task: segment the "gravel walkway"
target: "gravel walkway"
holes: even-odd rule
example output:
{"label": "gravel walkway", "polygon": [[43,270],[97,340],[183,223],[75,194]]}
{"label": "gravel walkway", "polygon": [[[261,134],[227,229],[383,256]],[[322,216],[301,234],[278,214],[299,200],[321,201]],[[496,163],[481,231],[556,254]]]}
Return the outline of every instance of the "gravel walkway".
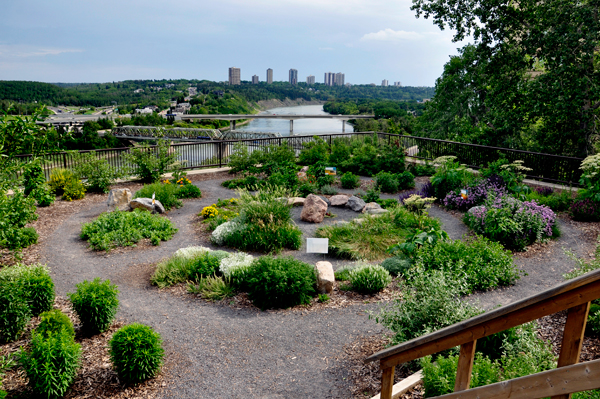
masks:
{"label": "gravel walkway", "polygon": [[[346,398],[350,395],[346,371],[337,360],[345,346],[361,337],[382,333],[383,329],[367,317],[365,311],[377,309],[377,305],[356,305],[338,309],[323,309],[309,312],[300,310],[261,311],[213,304],[162,291],[149,285],[149,278],[157,261],[169,256],[179,248],[194,245],[210,246],[209,242],[200,239],[194,229],[192,219],[203,207],[216,202],[217,198],[230,198],[233,192],[220,186],[221,179],[194,183],[203,191],[203,199],[186,201],[183,207],[167,214],[180,230],[173,239],[158,246],[114,251],[106,255],[100,255],[86,248],[87,244],[79,239],[81,224],[90,221],[106,209],[104,204],[96,205],[74,214],[59,227],[43,248],[42,257],[50,266],[59,296],[73,291],[76,283],[97,277],[108,278],[119,286],[121,305],[118,316],[128,322],[141,322],[152,326],[163,336],[171,364],[172,380],[163,393],[164,398]],[[562,281],[561,275],[574,266],[563,254],[562,246],[581,252],[589,250],[589,244],[568,224],[562,223],[564,237],[550,244],[550,251],[540,251],[539,257],[518,255],[514,259],[529,275],[510,288],[473,296],[485,309],[514,301]],[[458,218],[434,206],[429,214],[441,219],[444,228],[452,238],[459,238],[468,231]],[[295,256],[310,263],[326,258],[337,268],[345,262],[325,256],[306,253],[303,247]],[[306,236],[313,236],[317,226],[299,221],[300,208],[294,208],[293,217]],[[355,217],[355,213],[342,209],[334,209],[337,218],[324,220],[324,224]]]}

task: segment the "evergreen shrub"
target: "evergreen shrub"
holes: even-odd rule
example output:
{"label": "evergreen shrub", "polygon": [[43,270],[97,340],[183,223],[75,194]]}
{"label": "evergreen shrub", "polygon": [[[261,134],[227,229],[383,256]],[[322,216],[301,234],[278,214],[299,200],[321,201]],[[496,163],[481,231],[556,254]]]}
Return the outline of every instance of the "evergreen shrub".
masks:
{"label": "evergreen shrub", "polygon": [[75,334],[73,325],[69,317],[58,309],[53,309],[40,314],[40,323],[35,330],[36,333],[41,335],[46,338],[52,335],[54,335],[64,330],[69,336],[74,337]]}
{"label": "evergreen shrub", "polygon": [[379,265],[360,265],[349,272],[349,279],[352,285],[352,290],[365,294],[372,294],[380,291],[386,287],[391,283],[392,279],[389,272]]}

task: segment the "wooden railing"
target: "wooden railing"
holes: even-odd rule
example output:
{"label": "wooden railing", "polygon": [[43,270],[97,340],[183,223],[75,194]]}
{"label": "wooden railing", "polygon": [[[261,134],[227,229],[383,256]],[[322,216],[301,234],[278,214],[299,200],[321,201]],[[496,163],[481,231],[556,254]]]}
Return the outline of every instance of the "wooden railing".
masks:
{"label": "wooden railing", "polygon": [[[537,294],[426,335],[378,352],[367,358],[365,362],[379,361],[383,373],[382,378],[381,399],[391,399],[395,366],[460,345],[460,351],[454,393],[441,396],[439,398],[526,398],[530,399],[548,397],[566,399],[571,397],[571,393],[600,388],[600,359],[578,364],[586,324],[591,301],[600,297],[600,270],[596,270]],[[568,310],[557,369],[481,387],[468,389],[470,382],[477,340],[482,338],[563,310]]]}

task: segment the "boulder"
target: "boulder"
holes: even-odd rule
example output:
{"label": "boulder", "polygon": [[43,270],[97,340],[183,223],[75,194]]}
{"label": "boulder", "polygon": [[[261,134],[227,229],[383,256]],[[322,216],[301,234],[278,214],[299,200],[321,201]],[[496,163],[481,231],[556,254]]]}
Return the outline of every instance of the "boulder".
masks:
{"label": "boulder", "polygon": [[309,167],[310,166],[303,166],[300,171],[301,172],[307,173],[306,172],[308,171]]}
{"label": "boulder", "polygon": [[333,289],[333,285],[335,280],[333,268],[331,263],[326,261],[318,261],[315,266],[317,273],[317,288],[318,292],[322,294],[327,293],[331,293]]}
{"label": "boulder", "polygon": [[299,206],[303,206],[305,202],[305,198],[299,197],[293,197],[288,199],[288,204],[294,206],[294,207]]}
{"label": "boulder", "polygon": [[361,212],[365,206],[366,204],[363,200],[355,196],[351,196],[348,200],[346,206],[356,212]]}
{"label": "boulder", "polygon": [[327,205],[328,206],[330,206],[330,200],[324,196],[322,195],[318,197],[323,200]]}
{"label": "boulder", "polygon": [[374,202],[369,202],[371,203],[366,204],[362,211],[364,213],[372,213],[368,211],[378,209],[382,209],[380,205],[378,203]]}
{"label": "boulder", "polygon": [[165,213],[165,207],[161,204],[159,200],[155,200],[154,205],[151,198],[137,198],[132,200],[129,204],[132,210],[138,208],[145,209],[151,212]]}
{"label": "boulder", "polygon": [[329,198],[331,207],[332,206],[337,206],[341,207],[345,206],[348,202],[348,197],[345,195],[335,195]]}
{"label": "boulder", "polygon": [[124,211],[129,209],[129,203],[132,198],[132,192],[128,189],[112,189],[109,193],[108,198],[107,205],[110,212],[117,210]]}
{"label": "boulder", "polygon": [[389,212],[389,210],[385,209],[370,209],[364,213],[368,214],[373,215],[373,216],[383,214]]}
{"label": "boulder", "polygon": [[327,211],[327,203],[317,196],[310,193],[306,199],[303,207],[301,213],[301,220],[308,222],[314,223],[318,223],[322,222],[324,218]]}

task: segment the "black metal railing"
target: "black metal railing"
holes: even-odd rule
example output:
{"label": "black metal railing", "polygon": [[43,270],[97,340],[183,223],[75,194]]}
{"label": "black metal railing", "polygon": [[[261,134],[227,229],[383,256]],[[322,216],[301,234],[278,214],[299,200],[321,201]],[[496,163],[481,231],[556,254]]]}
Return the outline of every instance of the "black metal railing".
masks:
{"label": "black metal railing", "polygon": [[[236,140],[227,140],[172,144],[170,150],[177,153],[177,158],[181,161],[186,161],[185,169],[217,167],[227,166],[230,155],[234,153],[236,146],[245,146],[251,151],[274,145],[278,146],[287,145],[298,154],[306,143],[314,141],[317,136],[331,145],[337,141],[349,142],[356,140],[402,145],[413,158],[425,160],[432,160],[440,156],[449,155],[457,156],[458,161],[473,168],[478,168],[503,157],[509,161],[524,160],[524,165],[532,169],[526,175],[532,179],[556,183],[577,185],[581,175],[580,164],[584,159],[511,149],[485,146],[412,136],[400,136],[395,134],[367,132],[348,133],[263,138]],[[92,152],[99,158],[107,159],[110,164],[117,168],[134,168],[123,155],[132,149],[128,147],[97,150],[79,151],[81,153]],[[72,168],[74,164],[73,152],[59,152],[44,155],[45,163],[45,174],[48,179],[52,168]],[[28,154],[18,157],[24,164],[32,158]],[[156,146],[149,146],[148,150],[153,151]]]}

